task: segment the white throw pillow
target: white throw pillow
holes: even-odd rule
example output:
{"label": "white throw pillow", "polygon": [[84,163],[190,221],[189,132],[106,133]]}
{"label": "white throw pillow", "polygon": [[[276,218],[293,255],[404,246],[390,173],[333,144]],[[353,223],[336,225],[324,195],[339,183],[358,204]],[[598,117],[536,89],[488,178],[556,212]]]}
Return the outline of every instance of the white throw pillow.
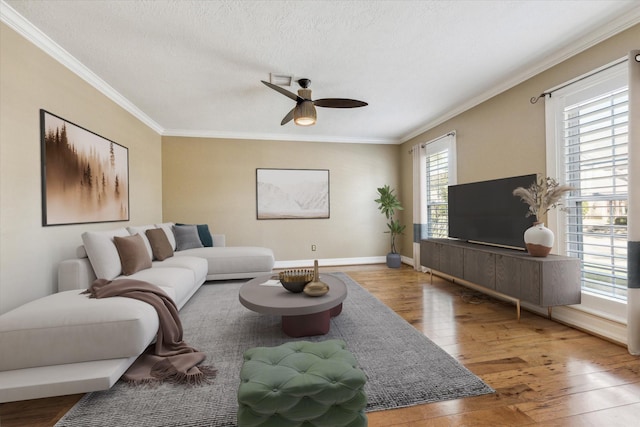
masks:
{"label": "white throw pillow", "polygon": [[97,278],[101,278],[111,280],[122,274],[122,267],[119,255],[113,239],[114,236],[125,237],[130,235],[126,228],[104,231],[92,231],[83,233],[82,238],[84,246]]}

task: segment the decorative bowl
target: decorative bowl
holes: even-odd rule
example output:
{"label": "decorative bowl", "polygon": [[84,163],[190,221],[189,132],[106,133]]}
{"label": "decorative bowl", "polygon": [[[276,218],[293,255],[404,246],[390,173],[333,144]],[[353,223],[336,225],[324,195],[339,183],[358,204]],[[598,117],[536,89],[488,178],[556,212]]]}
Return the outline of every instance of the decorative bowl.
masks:
{"label": "decorative bowl", "polygon": [[295,293],[299,293],[303,291],[306,284],[312,281],[314,276],[313,274],[313,270],[305,269],[297,269],[293,270],[286,270],[279,273],[279,278],[281,283],[284,288],[291,292]]}

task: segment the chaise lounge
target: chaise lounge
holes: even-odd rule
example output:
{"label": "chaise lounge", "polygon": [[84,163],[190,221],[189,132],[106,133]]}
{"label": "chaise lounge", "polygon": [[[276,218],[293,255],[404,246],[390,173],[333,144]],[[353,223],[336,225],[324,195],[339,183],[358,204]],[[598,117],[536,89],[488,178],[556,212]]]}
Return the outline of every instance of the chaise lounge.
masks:
{"label": "chaise lounge", "polygon": [[87,232],[82,235],[83,245],[77,250],[77,258],[63,261],[58,270],[58,292],[23,305],[0,316],[0,339],[3,343],[0,353],[0,402],[5,402],[109,389],[155,338],[158,328],[158,318],[154,309],[144,302],[122,297],[91,299],[83,292],[98,278],[114,280],[124,277],[145,281],[161,287],[181,309],[205,281],[251,278],[272,272],[275,258],[271,249],[259,247],[225,247],[225,235],[209,233],[207,226],[164,224],[130,227],[101,232]]}

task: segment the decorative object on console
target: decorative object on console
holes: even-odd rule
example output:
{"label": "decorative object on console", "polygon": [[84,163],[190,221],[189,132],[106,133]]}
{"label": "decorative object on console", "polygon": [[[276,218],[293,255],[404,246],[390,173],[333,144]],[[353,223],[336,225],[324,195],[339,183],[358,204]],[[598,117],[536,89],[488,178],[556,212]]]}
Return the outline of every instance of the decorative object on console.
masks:
{"label": "decorative object on console", "polygon": [[281,283],[283,287],[289,291],[294,293],[298,293],[303,292],[305,287],[313,278],[313,272],[309,269],[297,269],[293,270],[286,270],[279,273],[279,278]]}
{"label": "decorative object on console", "polygon": [[542,218],[548,211],[560,205],[562,196],[567,192],[574,190],[571,186],[559,184],[554,178],[547,177],[540,179],[532,184],[528,188],[520,187],[513,190],[513,195],[521,198],[523,202],[529,205],[529,211],[526,216],[534,215],[536,219],[534,225],[525,231],[524,238],[527,249],[532,256],[542,257],[546,257],[551,250],[554,242],[554,236],[552,231],[545,227]]}
{"label": "decorative object on console", "polygon": [[389,233],[391,237],[390,245],[390,253],[387,254],[387,266],[391,268],[399,268],[401,264],[401,256],[396,252],[395,241],[396,237],[402,234],[406,226],[405,225],[401,225],[399,219],[394,219],[395,211],[404,209],[394,193],[394,189],[389,188],[389,184],[377,189],[379,196],[380,197],[374,201],[379,204],[378,208],[385,216],[390,221],[386,224],[389,230],[384,233]]}
{"label": "decorative object on console", "polygon": [[329,170],[315,169],[256,169],[256,199],[257,219],[329,219],[330,209],[329,186]]}
{"label": "decorative object on console", "polygon": [[554,235],[552,231],[546,227],[545,227],[543,222],[535,222],[533,226],[527,229],[524,234],[524,240],[528,251],[531,256],[538,257],[546,257],[550,252],[553,246],[554,240]]}
{"label": "decorative object on console", "polygon": [[314,260],[313,280],[304,287],[304,294],[311,296],[320,296],[324,295],[329,292],[329,286],[325,283],[319,280],[318,260]]}
{"label": "decorative object on console", "polygon": [[41,136],[42,221],[43,226],[119,221],[129,221],[129,204],[128,149],[64,119],[44,110],[40,110]]}

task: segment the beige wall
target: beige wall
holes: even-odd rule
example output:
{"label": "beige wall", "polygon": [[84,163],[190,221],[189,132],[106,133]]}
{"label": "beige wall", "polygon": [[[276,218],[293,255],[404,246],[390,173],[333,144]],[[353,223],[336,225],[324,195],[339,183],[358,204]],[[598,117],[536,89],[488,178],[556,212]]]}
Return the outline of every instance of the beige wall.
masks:
{"label": "beige wall", "polygon": [[[130,223],[111,223],[46,227],[41,226],[39,109],[45,109],[129,148],[130,170],[131,224],[153,223],[161,220],[206,223],[216,232],[226,233],[229,245],[261,245],[273,247],[278,261],[309,259],[342,259],[382,256],[389,250],[385,222],[373,202],[377,187],[388,184],[396,188],[405,208],[403,219],[408,231],[400,243],[402,255],[411,256],[412,190],[410,146],[428,141],[451,130],[457,130],[459,183],[545,171],[544,100],[532,106],[528,99],[547,89],[627,54],[640,41],[640,26],[636,26],[584,52],[399,146],[385,145],[341,144],[161,137],[74,74],[7,27],[0,25],[0,313],[56,290],[56,266],[60,260],[73,256],[82,231],[116,228]],[[331,218],[326,220],[255,220],[255,168],[296,168],[327,169],[331,170]],[[318,252],[311,252],[310,244],[317,244]]]}
{"label": "beige wall", "polygon": [[161,221],[161,139],[159,135],[4,24],[0,24],[0,299],[0,314],[31,300],[57,291],[56,268],[60,260],[74,256],[76,246],[81,244],[80,232],[127,226],[128,222],[43,227],[41,213],[40,133],[39,110],[44,109],[129,148],[131,224],[151,223]]}
{"label": "beige wall", "polygon": [[[384,234],[386,221],[373,201],[377,196],[376,188],[385,185],[399,186],[399,145],[337,144],[327,143],[272,141],[232,140],[201,138],[163,137],[163,215],[165,221],[209,224],[212,231],[226,234],[228,245],[265,246],[273,248],[277,261],[384,256],[389,250],[388,234]],[[330,218],[298,220],[256,220],[256,168],[330,169]],[[317,252],[311,252],[311,244],[317,245]]]}
{"label": "beige wall", "polygon": [[[535,76],[520,84],[404,143],[402,153],[406,153],[409,148],[418,143],[427,142],[452,130],[457,132],[457,180],[458,184],[534,173],[545,173],[546,165],[545,116],[545,102],[542,98],[535,104],[530,104],[530,98],[547,90],[627,55],[630,50],[637,49],[640,38],[640,24],[629,29]],[[412,164],[410,155],[403,154],[400,161],[402,173],[401,184],[404,194],[406,207],[412,206]],[[412,224],[411,209],[406,209],[402,218],[405,224]],[[406,244],[401,253],[412,258],[411,246]]]}

